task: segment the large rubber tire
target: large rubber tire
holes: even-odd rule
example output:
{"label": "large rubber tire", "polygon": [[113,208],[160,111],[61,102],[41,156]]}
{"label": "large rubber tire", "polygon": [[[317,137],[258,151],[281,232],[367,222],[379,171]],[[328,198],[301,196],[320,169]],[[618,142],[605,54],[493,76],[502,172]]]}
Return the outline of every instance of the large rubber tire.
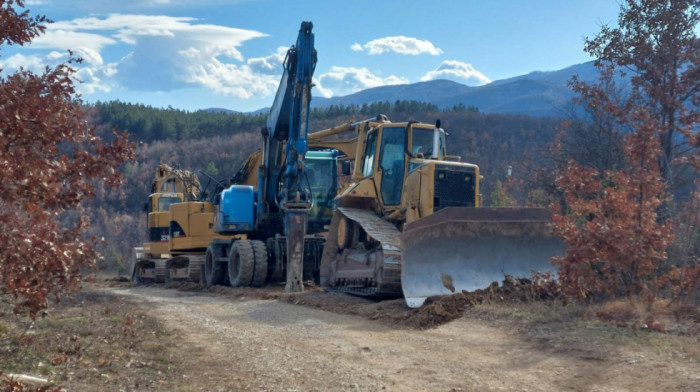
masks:
{"label": "large rubber tire", "polygon": [[223,263],[217,262],[216,259],[217,258],[216,249],[213,245],[209,245],[206,250],[204,267],[205,273],[205,281],[206,285],[210,286],[215,285],[219,285],[223,283],[225,274],[225,269]]}
{"label": "large rubber tire", "polygon": [[232,287],[239,287],[250,286],[255,272],[255,254],[250,240],[238,240],[233,243],[229,254],[228,273],[229,280]]}
{"label": "large rubber tire", "polygon": [[254,255],[254,272],[251,283],[251,286],[255,287],[259,287],[263,286],[266,280],[268,272],[268,253],[266,244],[261,241],[253,240],[251,243]]}

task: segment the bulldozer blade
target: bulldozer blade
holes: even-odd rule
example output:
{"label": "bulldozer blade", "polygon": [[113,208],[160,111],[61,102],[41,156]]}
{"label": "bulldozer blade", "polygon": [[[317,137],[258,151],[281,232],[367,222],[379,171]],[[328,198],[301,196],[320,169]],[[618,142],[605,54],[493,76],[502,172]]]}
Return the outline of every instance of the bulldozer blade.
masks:
{"label": "bulldozer blade", "polygon": [[562,240],[552,235],[547,225],[551,215],[546,209],[536,208],[456,208],[452,207],[441,210],[429,216],[409,224],[402,235],[403,263],[401,277],[401,285],[408,307],[420,307],[427,297],[485,288],[495,281],[502,281],[505,275],[524,278],[529,278],[534,270],[542,273],[551,272],[555,277],[555,269],[548,261],[552,256],[563,254],[564,246]]}

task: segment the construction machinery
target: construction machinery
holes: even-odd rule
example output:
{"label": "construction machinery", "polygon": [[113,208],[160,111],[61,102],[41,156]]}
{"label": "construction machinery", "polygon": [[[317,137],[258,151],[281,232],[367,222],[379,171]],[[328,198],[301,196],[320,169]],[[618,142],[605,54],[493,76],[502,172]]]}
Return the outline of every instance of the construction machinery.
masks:
{"label": "construction machinery", "polygon": [[[410,307],[420,306],[427,297],[481,288],[508,275],[529,277],[532,271],[551,271],[548,259],[563,250],[562,242],[547,230],[548,211],[535,208],[483,208],[480,187],[481,176],[477,165],[461,162],[461,157],[448,155],[446,149],[446,134],[438,122],[434,125],[412,121],[394,123],[381,115],[373,119],[345,124],[309,135],[309,145],[338,149],[348,160],[354,160],[353,183],[338,196],[321,263],[321,283],[330,288],[359,295],[379,297],[404,297]],[[342,135],[350,135],[345,139],[337,139]]]}
{"label": "construction machinery", "polygon": [[157,282],[182,279],[198,280],[203,268],[205,282],[210,285],[227,284],[234,286],[259,286],[270,280],[286,280],[286,291],[302,291],[304,279],[317,279],[325,237],[319,234],[330,223],[337,187],[337,150],[308,151],[307,139],[312,80],[316,59],[311,22],[303,22],[295,45],[288,50],[284,63],[284,72],[265,127],[261,130],[263,148],[250,154],[236,174],[226,182],[217,182],[216,189],[206,201],[199,200],[199,183],[195,175],[161,165],[157,171],[153,194],[149,198],[149,241],[135,251],[136,255],[131,277],[138,281],[148,280]]}
{"label": "construction machinery", "polygon": [[[215,240],[207,247],[204,268],[206,282],[211,285],[229,282],[232,286],[249,285],[257,286],[264,283],[269,275],[281,281],[286,272],[286,291],[303,291],[304,268],[309,278],[317,271],[325,238],[316,234],[329,222],[336,188],[336,160],[334,151],[307,152],[308,119],[313,73],[317,61],[311,22],[303,22],[295,45],[288,50],[284,63],[284,72],[265,126],[262,130],[263,148],[249,157],[233,180],[233,185],[217,193],[213,202],[215,209],[214,232],[221,235],[244,235],[248,238],[229,241]],[[326,181],[316,181],[316,177],[325,177]]]}
{"label": "construction machinery", "polygon": [[212,203],[200,200],[200,185],[198,177],[191,171],[174,169],[164,163],[157,167],[148,200],[144,208],[148,217],[148,240],[140,247],[135,248],[131,271],[132,280],[139,282],[149,282],[162,283],[168,281],[183,280],[200,281],[201,267],[204,261],[204,253],[209,243],[216,239],[229,241],[239,237],[217,235],[212,229],[214,210]]}

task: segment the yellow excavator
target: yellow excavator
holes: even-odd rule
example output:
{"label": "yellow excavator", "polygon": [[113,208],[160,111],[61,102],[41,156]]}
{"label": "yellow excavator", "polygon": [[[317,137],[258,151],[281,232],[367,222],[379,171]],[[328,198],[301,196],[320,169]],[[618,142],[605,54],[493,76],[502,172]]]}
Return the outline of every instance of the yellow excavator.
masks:
{"label": "yellow excavator", "polygon": [[358,295],[378,297],[404,297],[411,308],[421,306],[427,297],[486,287],[492,282],[502,280],[504,276],[529,277],[532,271],[544,272],[553,270],[547,259],[563,251],[563,243],[548,231],[549,211],[537,208],[483,208],[480,192],[481,177],[478,165],[461,162],[460,156],[447,155],[446,134],[437,120],[436,125],[414,122],[391,122],[383,114],[372,119],[346,124],[309,134],[309,146],[333,148],[345,155],[339,158],[353,162],[352,183],[336,199],[336,208],[331,222],[321,262],[320,278],[322,284],[333,289]]}
{"label": "yellow excavator", "polygon": [[140,247],[136,247],[131,269],[132,280],[138,282],[151,282],[160,283],[179,280],[199,282],[206,249],[209,244],[216,239],[229,241],[234,238],[244,238],[244,236],[226,236],[215,234],[212,228],[214,216],[214,207],[212,203],[200,201],[200,184],[197,176],[193,172],[173,168],[165,164],[161,164],[156,169],[149,197],[144,209],[148,217],[148,240]]}

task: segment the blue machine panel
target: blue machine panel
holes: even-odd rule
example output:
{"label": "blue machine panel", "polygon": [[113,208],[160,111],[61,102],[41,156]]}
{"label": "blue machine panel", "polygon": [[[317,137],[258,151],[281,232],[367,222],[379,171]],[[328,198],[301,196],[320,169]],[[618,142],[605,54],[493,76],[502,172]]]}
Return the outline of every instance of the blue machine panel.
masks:
{"label": "blue machine panel", "polygon": [[236,233],[254,230],[254,209],[255,197],[253,187],[246,185],[233,185],[221,193],[221,199],[215,222],[214,232],[222,234],[229,233]]}

